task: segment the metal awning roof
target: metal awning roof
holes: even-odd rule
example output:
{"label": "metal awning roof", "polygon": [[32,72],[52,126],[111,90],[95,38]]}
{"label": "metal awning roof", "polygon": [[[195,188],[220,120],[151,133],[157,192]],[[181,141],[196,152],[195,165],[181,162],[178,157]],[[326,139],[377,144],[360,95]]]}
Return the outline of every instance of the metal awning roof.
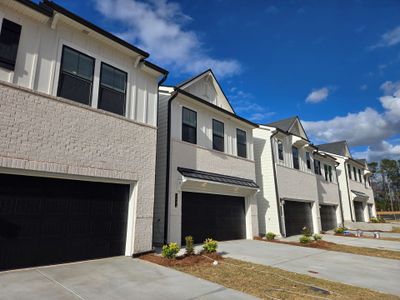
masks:
{"label": "metal awning roof", "polygon": [[258,189],[259,187],[253,180],[237,177],[230,176],[214,173],[184,168],[178,167],[178,170],[183,176],[191,178],[209,181],[221,183],[226,184],[237,185],[252,188],[256,188]]}
{"label": "metal awning roof", "polygon": [[369,198],[370,197],[366,194],[365,193],[353,190],[350,191],[356,195],[356,196],[365,198]]}

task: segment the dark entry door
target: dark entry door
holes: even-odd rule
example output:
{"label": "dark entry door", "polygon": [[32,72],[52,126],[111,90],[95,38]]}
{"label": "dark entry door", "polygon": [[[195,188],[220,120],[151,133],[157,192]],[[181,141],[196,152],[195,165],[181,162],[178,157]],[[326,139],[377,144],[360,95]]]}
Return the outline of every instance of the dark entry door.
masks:
{"label": "dark entry door", "polygon": [[323,231],[328,231],[333,229],[337,227],[337,223],[336,212],[337,207],[332,205],[321,205],[320,208],[321,226]]}
{"label": "dark entry door", "polygon": [[355,212],[356,222],[364,222],[364,216],[363,207],[363,203],[358,201],[354,201],[354,208]]}
{"label": "dark entry door", "polygon": [[184,245],[184,237],[189,235],[193,236],[195,243],[201,243],[207,238],[212,238],[219,241],[227,240],[242,239],[246,238],[245,209],[245,201],[243,197],[236,197],[230,196],[198,193],[182,192],[183,199],[182,204],[182,242]]}
{"label": "dark entry door", "polygon": [[284,208],[285,225],[286,231],[286,236],[297,235],[302,233],[302,228],[307,227],[311,232],[313,231],[312,218],[311,207],[311,203],[305,202],[289,201],[285,201]]}
{"label": "dark entry door", "polygon": [[126,235],[127,211],[129,195],[129,186],[124,185],[67,180],[0,174],[0,270],[37,266],[113,256],[124,254]]}

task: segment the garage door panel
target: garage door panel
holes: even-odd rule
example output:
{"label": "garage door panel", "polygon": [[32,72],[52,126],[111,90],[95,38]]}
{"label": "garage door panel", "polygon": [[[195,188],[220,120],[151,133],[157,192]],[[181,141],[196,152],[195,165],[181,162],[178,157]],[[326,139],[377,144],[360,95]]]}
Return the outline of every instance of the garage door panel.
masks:
{"label": "garage door panel", "polygon": [[0,174],[0,245],[0,270],[66,262],[120,255],[124,254],[125,247],[128,203],[129,199],[129,186],[124,185],[66,180]]}
{"label": "garage door panel", "polygon": [[322,205],[320,206],[320,210],[321,226],[323,231],[326,231],[331,230],[337,227],[337,222],[336,211],[337,207],[332,205]]}
{"label": "garage door panel", "polygon": [[289,201],[285,201],[284,208],[285,226],[286,232],[286,236],[297,235],[302,233],[302,228],[306,227],[312,231],[313,231],[312,217],[311,208],[311,203],[305,202]]}
{"label": "garage door panel", "polygon": [[184,192],[182,196],[183,197],[182,206],[182,243],[184,243],[184,237],[188,235],[192,235],[196,243],[201,243],[207,238],[212,238],[220,241],[224,240],[241,239],[246,237],[245,226],[245,215],[244,198],[230,196],[209,194]]}
{"label": "garage door panel", "polygon": [[354,201],[354,206],[356,221],[359,222],[364,222],[364,216],[363,207],[363,203],[358,201]]}

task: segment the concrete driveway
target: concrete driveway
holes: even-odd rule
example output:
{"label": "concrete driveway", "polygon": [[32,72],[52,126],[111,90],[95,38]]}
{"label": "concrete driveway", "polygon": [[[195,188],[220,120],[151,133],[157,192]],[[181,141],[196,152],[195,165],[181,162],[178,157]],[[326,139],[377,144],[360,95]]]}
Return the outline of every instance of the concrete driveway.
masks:
{"label": "concrete driveway", "polygon": [[127,257],[115,257],[105,259],[46,267],[5,272],[0,272],[0,299],[16,299],[20,300],[29,299],[55,299],[59,300],[80,299],[256,299],[247,295],[195,277],[167,268],[140,260]]}
{"label": "concrete driveway", "polygon": [[324,279],[367,288],[391,294],[400,295],[400,287],[399,283],[400,273],[400,261],[388,259],[343,253],[281,244],[250,240],[240,240],[236,241],[222,242],[219,245],[219,251],[224,253],[225,256],[254,263],[276,267],[293,272],[301,273]]}
{"label": "concrete driveway", "polygon": [[362,238],[344,237],[332,235],[323,235],[323,240],[339,244],[354,246],[361,247],[365,247],[378,249],[396,251],[400,251],[400,242],[377,239],[366,238]]}

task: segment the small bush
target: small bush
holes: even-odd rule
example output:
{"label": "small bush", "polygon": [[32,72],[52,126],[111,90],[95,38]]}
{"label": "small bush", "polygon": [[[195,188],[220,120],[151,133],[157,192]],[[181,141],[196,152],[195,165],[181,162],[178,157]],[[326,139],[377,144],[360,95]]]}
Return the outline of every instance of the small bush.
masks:
{"label": "small bush", "polygon": [[314,240],[317,241],[322,240],[322,236],[318,234],[314,234],[313,237]]}
{"label": "small bush", "polygon": [[191,236],[186,236],[185,239],[186,246],[185,244],[186,255],[193,255],[194,253],[194,244],[193,237]]}
{"label": "small bush", "polygon": [[162,248],[162,256],[169,259],[174,259],[179,251],[180,249],[176,243],[171,243],[167,245],[164,245]]}
{"label": "small bush", "polygon": [[204,241],[203,248],[207,253],[212,253],[216,252],[218,246],[218,242],[210,238],[209,238]]}
{"label": "small bush", "polygon": [[386,221],[386,220],[380,217],[372,217],[371,219],[370,217],[370,222],[375,223],[385,223]]}
{"label": "small bush", "polygon": [[266,239],[269,240],[274,240],[276,236],[277,235],[271,232],[268,232],[266,235]]}
{"label": "small bush", "polygon": [[303,227],[302,229],[302,233],[304,236],[311,237],[312,235],[312,234],[309,228],[307,227]]}
{"label": "small bush", "polygon": [[308,236],[304,235],[299,238],[300,243],[305,244],[309,243],[311,242],[311,238]]}
{"label": "small bush", "polygon": [[338,227],[334,229],[334,232],[338,234],[342,234],[348,229],[345,227]]}

